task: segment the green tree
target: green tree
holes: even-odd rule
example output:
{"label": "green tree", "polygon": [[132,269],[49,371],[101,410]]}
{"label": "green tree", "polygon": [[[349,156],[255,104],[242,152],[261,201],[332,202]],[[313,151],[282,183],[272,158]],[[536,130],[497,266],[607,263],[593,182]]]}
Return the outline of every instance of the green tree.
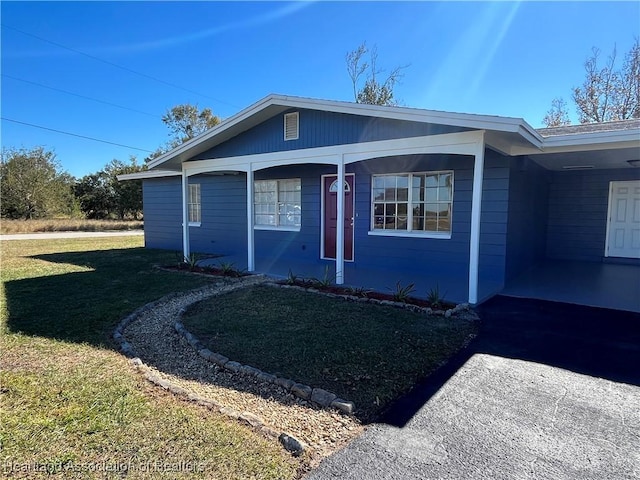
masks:
{"label": "green tree", "polygon": [[[380,105],[397,105],[394,89],[403,75],[403,70],[409,67],[409,65],[395,67],[388,75],[381,80],[380,76],[384,71],[378,68],[377,63],[378,57],[377,46],[367,47],[365,41],[354,50],[347,53],[345,59],[348,73],[352,83],[354,99],[357,103]],[[368,62],[365,58],[367,54],[370,56]],[[363,80],[364,78],[364,84],[360,86]]]}
{"label": "green tree", "polygon": [[114,196],[110,187],[110,177],[103,171],[99,171],[85,176],[74,185],[73,191],[80,205],[81,210],[88,219],[106,219],[115,208]]}
{"label": "green tree", "polygon": [[132,218],[139,218],[142,213],[142,180],[130,180],[122,182],[117,179],[118,175],[140,172],[146,170],[147,166],[138,164],[136,157],[131,157],[129,163],[114,159],[110,162],[100,171],[87,175],[77,182],[74,187],[74,193],[79,201],[81,210],[88,218],[97,219],[117,218],[121,219]]}
{"label": "green tree", "polygon": [[200,110],[196,105],[186,104],[182,104],[173,107],[162,117],[162,121],[167,125],[171,132],[172,138],[170,143],[172,148],[181,144],[202,133],[220,123],[220,118],[212,113],[211,109],[207,108]]}
{"label": "green tree", "polygon": [[[580,124],[640,118],[640,41],[636,39],[630,50],[626,53],[622,66],[617,68],[617,52],[615,48],[604,64],[600,64],[600,50],[594,47],[591,56],[584,62],[585,76],[583,84],[572,88],[572,99],[575,104]],[[569,123],[562,123],[569,118],[566,105],[562,99],[556,98],[543,120],[546,126],[557,126]]]}
{"label": "green tree", "polygon": [[113,196],[114,213],[121,219],[129,217],[138,218],[142,214],[143,206],[142,180],[137,180],[119,181],[117,178],[118,175],[137,173],[147,169],[146,165],[139,165],[135,156],[132,156],[128,164],[115,159],[110,162],[105,168],[104,172],[108,176],[110,188]]}
{"label": "green tree", "polygon": [[29,219],[50,217],[58,215],[72,215],[76,207],[72,189],[74,178],[62,170],[52,151],[48,151],[41,147],[36,147],[32,149],[3,149],[0,167],[0,197],[1,205],[0,209],[2,217],[15,219],[20,218]]}

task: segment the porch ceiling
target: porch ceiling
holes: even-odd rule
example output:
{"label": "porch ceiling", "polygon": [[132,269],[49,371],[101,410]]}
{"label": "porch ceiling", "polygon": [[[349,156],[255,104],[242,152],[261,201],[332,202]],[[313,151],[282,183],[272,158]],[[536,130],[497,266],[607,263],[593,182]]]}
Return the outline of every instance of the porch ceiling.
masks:
{"label": "porch ceiling", "polygon": [[640,168],[629,165],[628,160],[640,160],[640,148],[636,147],[628,147],[630,148],[606,149],[574,152],[542,153],[538,155],[529,155],[531,159],[546,169],[559,171],[577,169],[598,169],[621,168],[636,168],[640,178]]}

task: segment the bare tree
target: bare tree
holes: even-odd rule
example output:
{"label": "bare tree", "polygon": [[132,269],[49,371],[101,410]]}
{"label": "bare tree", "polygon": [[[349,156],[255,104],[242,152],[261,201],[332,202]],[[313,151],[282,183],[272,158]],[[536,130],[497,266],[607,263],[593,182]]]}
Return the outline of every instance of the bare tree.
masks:
{"label": "bare tree", "polygon": [[[572,89],[572,98],[576,107],[580,124],[640,118],[640,43],[637,38],[625,57],[621,69],[616,68],[617,52],[615,47],[603,66],[600,61],[600,50],[594,47],[591,55],[585,62],[585,78],[583,84]],[[554,99],[552,107],[542,121],[548,126],[558,126],[568,117],[565,102],[558,103],[558,99]]]}
{"label": "bare tree", "polygon": [[[379,80],[379,75],[385,71],[378,68],[377,63],[378,57],[377,46],[367,47],[365,41],[354,50],[347,53],[345,58],[347,67],[347,71],[352,82],[354,99],[357,103],[380,105],[397,105],[398,103],[394,96],[394,90],[396,85],[403,76],[403,70],[410,65],[407,65],[395,67],[386,77],[383,82]],[[363,75],[365,78],[364,85],[359,88]],[[363,58],[369,53],[369,60],[368,62]]]}
{"label": "bare tree", "polygon": [[566,126],[571,124],[568,114],[566,102],[561,98],[555,98],[552,102],[552,106],[547,112],[542,122],[548,127]]}

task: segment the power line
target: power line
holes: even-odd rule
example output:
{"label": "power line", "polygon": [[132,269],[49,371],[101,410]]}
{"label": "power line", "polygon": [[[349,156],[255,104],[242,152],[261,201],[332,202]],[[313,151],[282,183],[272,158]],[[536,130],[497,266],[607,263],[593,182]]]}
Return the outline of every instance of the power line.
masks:
{"label": "power line", "polygon": [[0,117],[2,120],[14,123],[28,126],[45,130],[51,131],[56,133],[63,134],[76,137],[90,140],[107,144],[118,146],[149,153],[153,153],[149,150],[140,148],[108,141],[69,132],[59,130],[30,123],[16,120],[5,117]]}
{"label": "power line", "polygon": [[2,73],[1,76],[26,83],[38,86],[44,88],[64,93],[70,95],[85,99],[104,104],[138,113],[153,117],[157,119],[161,118],[159,116],[132,108],[116,104],[106,101],[90,97],[54,87],[49,86],[39,83]]}
{"label": "power line", "polygon": [[183,91],[197,95],[235,108],[239,108],[239,107],[223,100],[188,89],[147,74],[143,73],[137,71],[81,51],[61,44],[11,26],[1,23],[1,26],[20,33],[61,48],[106,64],[111,66],[143,77]]}

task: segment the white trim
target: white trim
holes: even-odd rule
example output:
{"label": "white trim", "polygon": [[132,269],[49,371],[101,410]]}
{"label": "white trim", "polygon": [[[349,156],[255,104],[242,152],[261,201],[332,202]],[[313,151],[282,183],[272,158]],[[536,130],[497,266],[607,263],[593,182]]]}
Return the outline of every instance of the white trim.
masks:
{"label": "white trim", "polygon": [[[284,141],[298,140],[299,136],[299,112],[292,112],[284,115],[283,128],[283,137]],[[294,134],[291,134],[291,136],[288,136],[289,128],[290,127],[289,122],[296,122],[293,126]]]}
{"label": "white trim", "polygon": [[[254,218],[254,228],[265,230],[300,231],[302,220],[302,181],[301,177],[292,177],[288,178],[280,178],[274,179],[270,178],[266,179],[253,179],[252,189],[255,188],[255,182],[276,182],[276,189],[275,193],[276,197],[276,212],[275,214],[277,225],[259,224],[255,224],[255,215]],[[300,184],[300,225],[285,225],[283,226],[279,224],[279,212],[278,207],[280,203],[279,192],[280,182],[286,182],[289,181],[298,181]],[[254,201],[254,209],[255,207],[255,199]]]}
{"label": "white trim", "polygon": [[610,245],[610,227],[612,222],[612,218],[614,206],[613,203],[614,189],[615,185],[624,184],[629,184],[631,185],[638,184],[638,180],[623,180],[619,181],[609,181],[609,192],[608,201],[607,218],[606,229],[605,246],[604,257],[621,258],[639,258],[637,257],[633,257],[614,255],[610,255],[609,249]]}
{"label": "white trim", "polygon": [[299,232],[301,229],[301,227],[287,226],[280,227],[276,226],[262,225],[254,225],[254,230],[271,231],[280,231],[295,232]]}
{"label": "white trim", "polygon": [[344,236],[345,232],[344,227],[345,214],[344,209],[345,191],[344,193],[345,173],[344,156],[341,156],[338,163],[337,168],[338,191],[336,193],[337,197],[336,234],[336,284],[340,285],[344,284],[344,264],[345,260],[344,256],[345,252],[344,245]]}
{"label": "white trim", "polygon": [[189,217],[188,202],[188,195],[189,193],[188,188],[189,184],[188,181],[188,177],[184,169],[181,176],[182,206],[182,211],[183,215],[182,228],[183,252],[183,259],[188,259],[190,255],[189,225],[188,224]]}
{"label": "white trim", "polygon": [[204,173],[233,170],[246,171],[248,161],[254,165],[254,171],[282,165],[319,164],[337,165],[337,158],[342,157],[345,165],[352,163],[375,158],[416,154],[444,154],[471,155],[475,153],[478,139],[483,137],[484,131],[467,132],[426,136],[338,145],[269,153],[192,161],[183,163],[183,169],[187,170],[189,176]]}
{"label": "white trim", "polygon": [[444,232],[440,234],[437,232],[413,231],[391,230],[381,230],[370,230],[366,233],[370,236],[402,237],[407,238],[415,238],[438,239],[451,239],[452,236],[450,232]]}
{"label": "white trim", "polygon": [[484,165],[484,153],[485,147],[483,138],[477,143],[474,161],[472,199],[470,241],[469,268],[469,303],[474,304],[478,303],[479,267],[480,234],[481,220],[481,206],[483,185]]}
{"label": "white trim", "polygon": [[[329,258],[324,255],[325,247],[324,243],[325,235],[325,178],[330,177],[337,177],[337,174],[323,174],[321,177],[321,193],[320,236],[320,245],[319,258],[322,260],[335,261],[335,258]],[[351,192],[353,204],[354,220],[354,227],[352,230],[352,260],[345,259],[345,262],[352,263],[355,261],[355,210],[356,206],[355,201],[355,173],[345,173],[345,183],[346,181],[346,177],[350,176],[353,177],[353,182],[354,186]]]}
{"label": "white trim", "polygon": [[252,165],[250,162],[247,167],[246,180],[247,210],[247,270],[251,272],[255,271],[255,239],[254,230],[255,226],[254,209],[254,174]]}
{"label": "white trim", "polygon": [[612,213],[612,205],[613,187],[614,181],[610,181],[609,183],[608,204],[606,226],[605,249],[604,253],[604,257],[609,257],[609,244],[610,228]]}
{"label": "white trim", "polygon": [[137,180],[153,178],[157,178],[178,176],[182,175],[180,171],[158,170],[147,170],[145,171],[128,174],[117,175],[117,179],[120,181],[131,180]]}
{"label": "white trim", "polygon": [[[437,234],[432,238],[444,238],[446,234],[450,239],[453,228],[453,212],[455,184],[455,170],[445,170],[421,171],[409,171],[393,173],[371,173],[370,178],[371,182],[370,195],[370,207],[371,213],[369,225],[369,232],[396,232],[401,234],[396,236],[407,236],[411,237]],[[451,174],[452,178],[451,191],[451,198],[449,202],[451,207],[450,216],[450,230],[447,232],[431,231],[423,230],[413,230],[412,219],[413,221],[412,204],[414,203],[412,189],[413,189],[411,181],[414,175],[420,175],[443,174]],[[375,222],[374,203],[396,203],[406,203],[401,201],[389,202],[375,202],[374,195],[373,181],[374,177],[383,177],[386,176],[409,176],[408,188],[407,211],[407,230],[389,229],[375,229]],[[425,202],[418,202],[426,204],[435,202]]]}

